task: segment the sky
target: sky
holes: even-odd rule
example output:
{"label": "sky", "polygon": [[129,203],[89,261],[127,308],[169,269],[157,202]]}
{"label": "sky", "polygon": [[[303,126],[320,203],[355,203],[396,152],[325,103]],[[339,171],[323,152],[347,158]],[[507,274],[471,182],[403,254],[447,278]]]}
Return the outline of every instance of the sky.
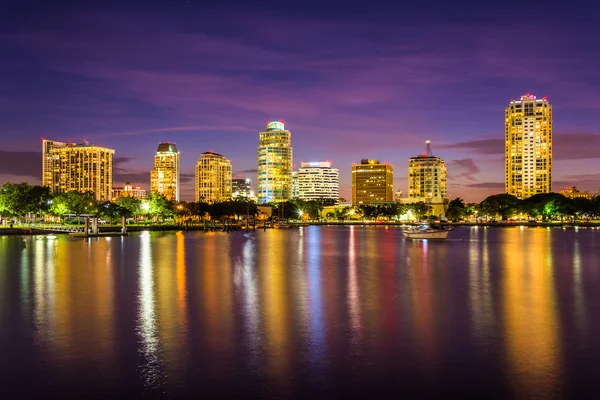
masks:
{"label": "sky", "polygon": [[211,150],[230,158],[235,175],[252,178],[255,185],[258,134],[270,120],[283,120],[292,134],[294,162],[330,160],[340,171],[340,196],[351,199],[351,164],[368,157],[394,164],[394,190],[402,190],[406,197],[408,158],[424,152],[425,140],[431,140],[434,155],[445,159],[448,172],[448,197],[476,201],[504,190],[504,108],[527,92],[548,98],[553,107],[554,131],[553,190],[558,191],[575,184],[580,190],[600,190],[600,26],[598,4],[574,3],[568,8],[540,8],[541,2],[522,3],[514,8],[508,0],[497,7],[481,2],[460,6],[455,2],[306,1],[298,2],[160,0],[134,1],[0,1],[0,181],[41,183],[41,138],[78,142],[84,141],[115,149],[115,186],[127,181],[148,189],[153,156],[159,142],[175,142],[181,153],[183,200],[194,200],[194,168],[200,153]]}

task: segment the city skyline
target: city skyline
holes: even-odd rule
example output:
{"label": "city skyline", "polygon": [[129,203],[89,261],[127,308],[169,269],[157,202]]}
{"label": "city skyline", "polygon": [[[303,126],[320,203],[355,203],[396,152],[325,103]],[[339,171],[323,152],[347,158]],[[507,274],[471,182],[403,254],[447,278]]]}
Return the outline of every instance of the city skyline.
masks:
{"label": "city skyline", "polygon": [[[600,63],[594,51],[599,27],[579,25],[567,12],[536,16],[531,22],[542,41],[519,40],[530,28],[504,18],[500,9],[475,19],[459,16],[454,23],[438,23],[446,8],[430,14],[416,8],[408,10],[398,22],[386,17],[384,10],[369,9],[370,20],[362,20],[357,9],[325,7],[321,16],[258,7],[246,13],[214,8],[202,14],[198,5],[175,2],[168,9],[151,8],[144,15],[110,4],[95,14],[78,7],[65,8],[57,1],[48,11],[42,29],[27,23],[28,9],[12,9],[12,17],[0,39],[0,49],[8,56],[0,68],[6,82],[0,110],[0,181],[41,183],[40,137],[48,137],[58,141],[88,142],[116,149],[114,186],[122,186],[126,181],[149,190],[149,158],[159,141],[175,142],[182,151],[181,200],[194,200],[194,166],[200,153],[213,150],[230,158],[234,174],[242,173],[256,183],[256,133],[268,121],[282,119],[293,133],[294,163],[331,159],[340,172],[340,197],[351,198],[351,164],[367,157],[395,164],[394,189],[408,194],[406,160],[421,152],[423,140],[431,140],[437,155],[446,160],[448,171],[448,196],[474,201],[504,191],[504,108],[525,93],[548,95],[554,111],[553,144],[553,192],[572,186],[593,192],[600,187],[600,175],[588,167],[600,157],[595,149],[600,143],[597,90],[600,80],[596,73]],[[236,23],[226,32],[218,22],[225,18]],[[114,28],[109,36],[102,28],[109,21]],[[476,28],[477,36],[466,32]],[[280,26],[281,35],[272,34]]]}

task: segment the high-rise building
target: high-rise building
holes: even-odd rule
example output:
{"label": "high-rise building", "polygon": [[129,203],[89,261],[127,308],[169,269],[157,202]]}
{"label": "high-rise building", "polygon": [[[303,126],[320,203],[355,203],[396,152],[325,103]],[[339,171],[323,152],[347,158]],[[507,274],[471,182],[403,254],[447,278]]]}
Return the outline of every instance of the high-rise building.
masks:
{"label": "high-rise building", "polygon": [[366,159],[362,159],[360,164],[353,164],[352,171],[352,201],[353,205],[368,205],[374,202],[389,202],[393,201],[393,166],[386,163],[380,163],[379,160]]}
{"label": "high-rise building", "polygon": [[408,197],[411,199],[417,199],[424,202],[442,202],[447,196],[447,190],[446,167],[443,159],[435,157],[431,154],[430,141],[426,141],[426,152],[418,156],[409,158],[408,173],[408,188],[409,186]]}
{"label": "high-rise building", "polygon": [[331,162],[302,162],[300,168],[297,173],[298,181],[298,198],[305,200],[328,199],[335,200],[336,204],[339,200],[339,170],[331,167]]}
{"label": "high-rise building", "polygon": [[164,142],[166,143],[159,143],[154,159],[154,167],[151,171],[151,176],[150,189],[151,193],[162,193],[167,199],[180,201],[180,154],[175,143]]}
{"label": "high-rise building", "polygon": [[121,197],[131,197],[136,198],[141,200],[146,198],[146,190],[145,190],[138,186],[134,187],[131,183],[127,182],[123,187],[113,187],[112,200],[115,201]]}
{"label": "high-rise building", "polygon": [[43,140],[43,169],[42,176],[43,184],[58,193],[71,191],[88,192],[93,192],[97,200],[102,201],[111,200],[112,194],[113,172],[113,160],[114,150],[90,144],[86,142],[79,144],[66,143]]}
{"label": "high-rise building", "polygon": [[52,149],[60,148],[66,146],[67,144],[63,142],[54,141],[50,140],[42,139],[42,186],[52,187],[53,178],[53,161],[55,157],[52,153]]}
{"label": "high-rise building", "polygon": [[222,155],[210,152],[201,153],[196,169],[196,173],[195,198],[197,202],[201,202],[212,203],[226,201],[232,199],[232,167],[230,161]]}
{"label": "high-rise building", "polygon": [[505,192],[522,199],[541,193],[548,193],[552,191],[552,108],[546,97],[539,99],[527,92],[519,101],[511,101],[505,112]]}
{"label": "high-rise building", "polygon": [[273,122],[268,122],[266,131],[259,132],[257,188],[258,203],[281,202],[286,201],[292,198],[292,159],[293,155],[291,143],[291,132],[284,129],[284,125],[282,121],[277,121]]}
{"label": "high-rise building", "polygon": [[232,181],[232,198],[241,197],[254,197],[254,192],[252,189],[251,180],[248,178],[233,178]]}

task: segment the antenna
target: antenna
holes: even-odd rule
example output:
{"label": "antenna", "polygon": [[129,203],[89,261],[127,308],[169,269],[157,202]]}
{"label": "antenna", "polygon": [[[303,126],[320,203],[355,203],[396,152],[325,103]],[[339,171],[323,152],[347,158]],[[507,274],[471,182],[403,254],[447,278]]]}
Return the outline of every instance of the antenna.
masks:
{"label": "antenna", "polygon": [[432,157],[431,142],[432,141],[428,140],[424,143],[426,143],[426,153],[427,157]]}

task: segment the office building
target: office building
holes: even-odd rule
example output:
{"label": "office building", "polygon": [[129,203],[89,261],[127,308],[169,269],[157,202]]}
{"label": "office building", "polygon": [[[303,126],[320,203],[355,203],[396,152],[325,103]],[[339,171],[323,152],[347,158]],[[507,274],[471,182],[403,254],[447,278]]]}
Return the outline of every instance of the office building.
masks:
{"label": "office building", "polygon": [[298,189],[298,198],[305,200],[330,199],[339,202],[339,170],[331,167],[331,162],[302,162],[300,168],[297,173]]}
{"label": "office building", "polygon": [[352,204],[356,206],[361,205],[368,205],[374,202],[389,202],[393,201],[393,166],[386,163],[381,163],[377,160],[367,159],[363,159],[360,164],[353,164],[352,171]]}
{"label": "office building", "polygon": [[175,143],[164,142],[166,143],[159,143],[154,159],[154,167],[151,171],[151,176],[150,189],[151,193],[162,193],[168,200],[180,201],[180,154]]}
{"label": "office building", "polygon": [[505,112],[505,192],[522,199],[541,193],[550,193],[552,189],[552,108],[546,97],[539,99],[527,92],[519,101],[511,101]]}
{"label": "office building", "polygon": [[134,187],[128,181],[123,187],[114,187],[113,189],[112,200],[115,201],[122,197],[131,197],[142,200],[146,198],[146,190],[145,190],[138,186]]}
{"label": "office building", "polygon": [[204,152],[200,157],[197,164],[196,171],[195,200],[198,202],[213,203],[226,201],[232,199],[232,167],[230,161],[222,155],[210,152]]}
{"label": "office building", "polygon": [[98,201],[107,201],[112,199],[113,169],[113,160],[115,150],[93,145],[85,141],[80,144],[66,143],[43,140],[43,148],[42,177],[43,185],[48,186],[52,192],[60,193],[69,191],[92,192]]}
{"label": "office building", "polygon": [[286,130],[282,121],[277,121],[273,122],[269,122],[265,131],[259,133],[257,187],[258,203],[281,202],[286,201],[291,199],[293,194],[292,189],[292,159],[293,155],[291,143],[291,132]]}
{"label": "office building", "polygon": [[241,197],[245,197],[249,198],[254,197],[254,192],[252,189],[251,180],[248,178],[233,178],[232,181],[232,198]]}

